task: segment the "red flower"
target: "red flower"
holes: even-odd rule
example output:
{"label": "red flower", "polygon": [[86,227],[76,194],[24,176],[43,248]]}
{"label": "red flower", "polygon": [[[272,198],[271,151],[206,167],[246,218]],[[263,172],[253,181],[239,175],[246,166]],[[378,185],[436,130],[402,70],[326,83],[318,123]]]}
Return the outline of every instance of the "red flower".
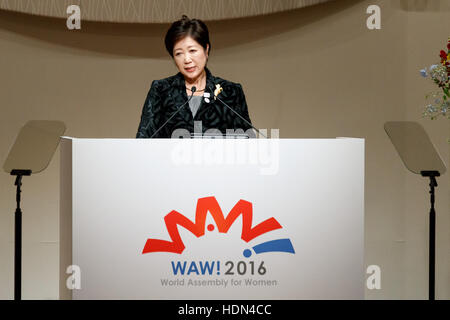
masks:
{"label": "red flower", "polygon": [[447,53],[443,50],[440,51],[440,56],[441,58],[446,60],[447,58]]}
{"label": "red flower", "polygon": [[450,40],[447,46],[448,50],[450,50]]}

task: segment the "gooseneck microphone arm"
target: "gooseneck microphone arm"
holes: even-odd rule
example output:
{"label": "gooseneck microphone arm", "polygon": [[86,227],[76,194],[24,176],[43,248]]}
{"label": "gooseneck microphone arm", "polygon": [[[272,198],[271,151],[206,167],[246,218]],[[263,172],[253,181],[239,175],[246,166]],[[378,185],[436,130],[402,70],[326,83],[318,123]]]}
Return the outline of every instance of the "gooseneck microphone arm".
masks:
{"label": "gooseneck microphone arm", "polygon": [[[251,126],[258,134],[263,136],[263,137],[267,139],[267,138],[268,137],[263,134],[248,121],[242,116],[232,108],[226,103],[217,96],[215,98],[217,99],[224,105],[229,109],[241,119],[245,121],[244,122]],[[211,87],[208,88],[212,91],[213,95],[214,94],[214,90],[211,89]]]}
{"label": "gooseneck microphone arm", "polygon": [[196,87],[194,85],[191,89],[191,94],[187,101],[183,103],[180,107],[178,107],[177,111],[173,113],[169,119],[165,121],[165,123],[158,128],[153,134],[150,138],[152,138],[168,123],[175,115],[179,113],[182,108],[190,101],[196,91]]}

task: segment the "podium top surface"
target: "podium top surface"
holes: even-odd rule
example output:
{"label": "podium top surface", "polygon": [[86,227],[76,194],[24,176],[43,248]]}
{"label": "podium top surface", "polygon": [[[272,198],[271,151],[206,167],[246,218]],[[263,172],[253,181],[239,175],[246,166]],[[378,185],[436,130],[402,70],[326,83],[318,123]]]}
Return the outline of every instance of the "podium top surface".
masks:
{"label": "podium top surface", "polygon": [[[116,140],[120,141],[127,140],[146,141],[150,140],[155,141],[174,141],[187,140],[191,141],[194,140],[198,141],[203,139],[174,139],[158,138],[147,139],[125,138],[84,138],[65,136],[61,136],[61,139],[72,140],[84,140],[82,141],[91,140],[98,140],[105,141]],[[302,140],[300,141],[309,140],[352,140],[365,141],[365,138],[349,137],[336,137],[334,138],[285,138],[253,139],[216,139],[214,140],[232,140],[247,141],[282,140],[287,141],[298,140]],[[209,141],[214,139],[204,139],[205,140]]]}

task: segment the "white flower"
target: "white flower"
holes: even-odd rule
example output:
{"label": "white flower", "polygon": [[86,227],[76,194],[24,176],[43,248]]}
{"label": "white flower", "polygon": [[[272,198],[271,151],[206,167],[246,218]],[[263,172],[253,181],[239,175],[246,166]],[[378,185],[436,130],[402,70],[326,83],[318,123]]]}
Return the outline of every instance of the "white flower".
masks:
{"label": "white flower", "polygon": [[214,98],[216,101],[216,98],[223,90],[221,86],[219,85],[221,84],[216,84],[216,88],[214,92]]}

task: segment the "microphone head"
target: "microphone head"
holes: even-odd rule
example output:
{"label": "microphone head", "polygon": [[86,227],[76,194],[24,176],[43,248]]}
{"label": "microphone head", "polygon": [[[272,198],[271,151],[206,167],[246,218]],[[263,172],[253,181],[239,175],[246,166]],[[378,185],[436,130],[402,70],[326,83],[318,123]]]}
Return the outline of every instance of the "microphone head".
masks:
{"label": "microphone head", "polygon": [[196,90],[196,87],[194,86],[191,87],[191,91],[193,94]]}

